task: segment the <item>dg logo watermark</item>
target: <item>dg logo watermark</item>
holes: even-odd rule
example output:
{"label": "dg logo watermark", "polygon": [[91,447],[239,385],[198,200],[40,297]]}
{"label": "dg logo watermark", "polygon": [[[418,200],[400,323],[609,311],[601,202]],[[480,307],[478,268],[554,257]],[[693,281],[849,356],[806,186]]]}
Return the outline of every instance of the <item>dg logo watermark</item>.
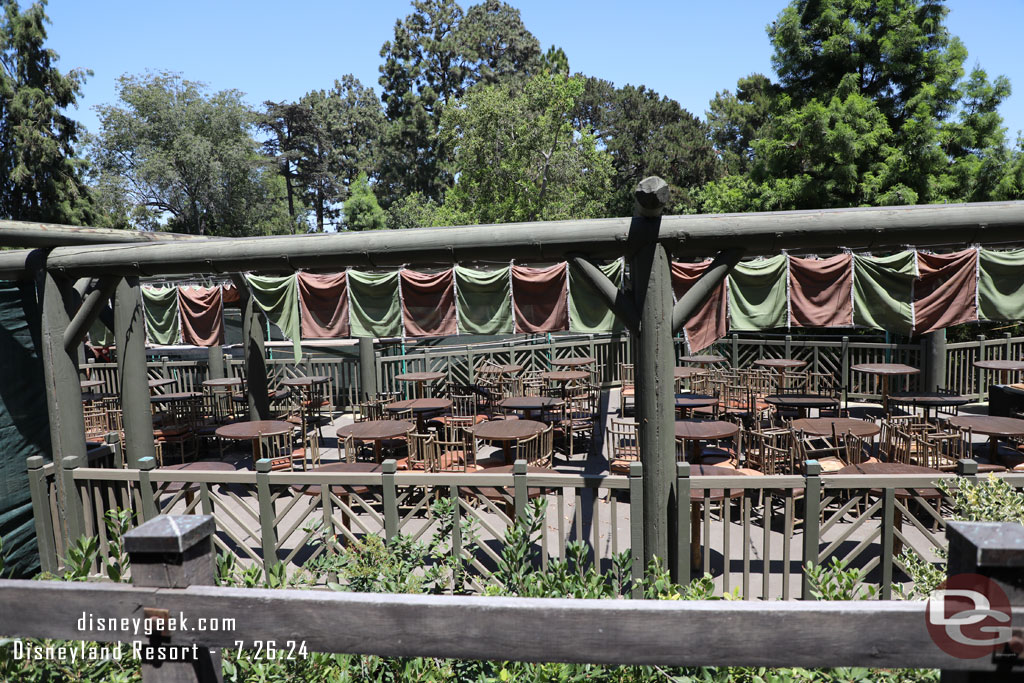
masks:
{"label": "dg logo watermark", "polygon": [[947,579],[944,587],[933,592],[927,603],[926,622],[929,634],[941,650],[955,657],[965,659],[975,659],[989,655],[1003,648],[1012,638],[1010,601],[1002,588],[986,577],[975,574],[958,574]]}

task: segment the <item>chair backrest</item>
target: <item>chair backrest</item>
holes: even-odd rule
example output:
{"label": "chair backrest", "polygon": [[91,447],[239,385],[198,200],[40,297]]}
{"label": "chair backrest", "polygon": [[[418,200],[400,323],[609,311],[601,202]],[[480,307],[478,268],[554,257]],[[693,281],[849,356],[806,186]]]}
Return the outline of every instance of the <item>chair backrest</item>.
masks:
{"label": "chair backrest", "polygon": [[467,472],[475,469],[476,454],[475,439],[471,432],[461,427],[449,430],[450,425],[446,425],[446,434],[441,435],[445,438],[435,437],[429,452],[430,461],[427,468],[431,472]]}
{"label": "chair backrest", "polygon": [[632,386],[634,385],[634,364],[619,363],[618,370],[619,379],[623,387]]}
{"label": "chair backrest", "polygon": [[640,455],[637,431],[637,425],[636,421],[617,418],[612,418],[607,433],[607,440],[611,446],[611,460],[640,460]]}
{"label": "chair backrest", "polygon": [[111,430],[107,411],[101,403],[100,405],[83,406],[83,414],[85,426],[85,436],[87,440],[102,440]]}
{"label": "chair backrest", "polygon": [[746,445],[745,450],[746,459],[745,466],[759,471],[766,475],[791,474],[795,472],[795,450],[792,444],[792,439],[788,433],[778,433],[751,431],[746,431],[743,435],[743,440]]}
{"label": "chair backrest", "polygon": [[453,403],[451,410],[451,415],[455,417],[464,417],[475,418],[478,413],[477,398],[476,394],[456,394],[454,393],[450,395]]}
{"label": "chair backrest", "polygon": [[262,454],[264,458],[268,458],[271,463],[271,471],[294,470],[294,465],[293,454],[294,450],[293,443],[293,432],[285,432],[287,433],[265,437],[265,442],[262,448]]}
{"label": "chair backrest", "polygon": [[823,395],[838,398],[839,394],[839,383],[834,375],[830,373],[807,372],[808,382],[807,388],[809,392]]}
{"label": "chair backrest", "polygon": [[516,459],[521,459],[525,460],[528,466],[534,466],[538,461],[540,457],[541,446],[540,441],[541,434],[539,433],[518,441],[516,449]]}
{"label": "chair backrest", "polygon": [[349,435],[344,437],[342,441],[339,444],[342,450],[339,454],[339,460],[349,463],[353,463],[356,462],[359,449],[353,436]]}
{"label": "chair backrest", "polygon": [[848,464],[853,465],[860,464],[866,461],[871,455],[871,443],[866,439],[856,435],[851,432],[848,432],[842,436],[845,449],[845,459]]}
{"label": "chair backrest", "polygon": [[408,469],[421,469],[431,472],[436,458],[436,435],[417,433],[413,431],[406,434],[408,465]]}
{"label": "chair backrest", "polygon": [[399,420],[414,420],[414,414],[412,408],[402,410],[394,411],[387,411],[388,419]]}
{"label": "chair backrest", "polygon": [[358,404],[358,411],[356,417],[356,422],[360,422],[383,419],[383,403],[377,399],[371,399]]}

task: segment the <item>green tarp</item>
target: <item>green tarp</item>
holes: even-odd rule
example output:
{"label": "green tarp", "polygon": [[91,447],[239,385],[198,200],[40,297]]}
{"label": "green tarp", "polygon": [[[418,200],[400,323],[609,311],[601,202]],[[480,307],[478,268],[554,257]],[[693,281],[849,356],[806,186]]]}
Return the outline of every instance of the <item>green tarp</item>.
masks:
{"label": "green tarp", "polygon": [[154,344],[165,345],[179,344],[180,335],[177,287],[157,288],[142,287],[142,291],[145,313],[147,334],[150,342]]}
{"label": "green tarp", "polygon": [[978,315],[980,319],[1007,321],[1024,320],[1024,249],[1001,252],[990,251],[982,249],[979,256],[978,301]]}
{"label": "green tarp", "polygon": [[94,346],[113,346],[115,342],[114,334],[98,317],[93,323],[89,330],[89,337],[90,343]]}
{"label": "green tarp", "polygon": [[[602,298],[585,277],[581,275],[575,266],[570,264],[569,271],[569,314],[571,331],[585,333],[620,332],[624,327]],[[599,269],[621,290],[623,270],[623,259],[616,260]]]}
{"label": "green tarp", "polygon": [[350,302],[350,334],[354,337],[398,337],[402,335],[402,320],[398,289],[399,285],[399,271],[383,273],[368,273],[349,269],[347,273]]}
{"label": "green tarp", "polygon": [[739,263],[733,269],[728,278],[729,311],[730,329],[735,330],[757,330],[784,327],[788,324],[787,276],[787,257],[783,254],[769,258]]}
{"label": "green tarp", "polygon": [[50,460],[50,444],[44,379],[37,334],[39,322],[34,286],[30,283],[0,282],[0,535],[5,563],[4,578],[10,573],[16,578],[31,578],[40,569],[25,459],[38,454]]}
{"label": "green tarp", "polygon": [[458,329],[461,334],[475,334],[484,335],[513,333],[509,266],[492,271],[484,271],[455,266]]}
{"label": "green tarp", "polygon": [[298,305],[298,293],[295,275],[280,277],[247,275],[246,279],[252,292],[255,302],[271,322],[277,326],[285,337],[293,342],[294,360],[297,364],[301,358],[301,320]]}
{"label": "green tarp", "polygon": [[917,259],[915,251],[904,251],[890,256],[878,257],[854,255],[854,281],[853,286],[854,308],[853,314],[854,324],[908,335],[912,334],[913,326],[912,295],[913,283],[917,273]]}

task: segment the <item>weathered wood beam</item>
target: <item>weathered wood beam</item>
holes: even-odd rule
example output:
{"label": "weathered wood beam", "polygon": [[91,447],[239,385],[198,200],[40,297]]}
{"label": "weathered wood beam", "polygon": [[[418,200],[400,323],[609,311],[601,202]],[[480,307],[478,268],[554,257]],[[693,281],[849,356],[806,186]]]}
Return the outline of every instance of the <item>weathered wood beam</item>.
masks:
{"label": "weathered wood beam", "polygon": [[601,297],[604,302],[629,331],[636,335],[639,329],[639,314],[633,302],[627,293],[619,289],[601,270],[582,255],[568,255],[569,262],[577,271],[595,290]]}
{"label": "weathered wood beam", "polygon": [[121,278],[116,287],[114,310],[114,328],[118,374],[118,389],[121,401],[123,425],[125,433],[127,464],[132,468],[138,468],[141,458],[155,457],[153,423],[147,372],[145,344],[145,318],[142,294],[137,277]]}
{"label": "weathered wood beam", "polygon": [[677,333],[712,292],[726,277],[744,254],[744,250],[740,248],[731,248],[718,253],[712,263],[693,286],[675,303],[672,313],[672,334]]}
{"label": "weathered wood beam", "polygon": [[66,350],[73,352],[82,342],[92,326],[101,315],[122,278],[118,277],[103,277],[98,280],[94,289],[85,294],[77,312],[65,331],[63,342]]}
{"label": "weathered wood beam", "polygon": [[165,242],[181,240],[209,239],[202,236],[166,232],[140,231],[87,227],[20,221],[0,220],[0,246],[46,248],[61,246],[125,243]]}
{"label": "weathered wood beam", "polygon": [[673,536],[675,476],[674,402],[665,399],[674,395],[674,357],[671,325],[672,315],[672,299],[670,259],[665,247],[657,241],[661,214],[669,196],[668,184],[659,178],[652,177],[642,180],[635,191],[636,210],[629,232],[629,239],[634,250],[630,268],[635,307],[639,312],[639,335],[633,347],[637,430],[643,473],[643,543],[645,568],[655,556],[674,568],[674,558],[670,556],[669,539]]}
{"label": "weathered wood beam", "polygon": [[265,358],[265,339],[260,317],[260,311],[256,304],[247,282],[241,274],[234,273],[230,276],[239,292],[241,306],[243,313],[243,339],[247,395],[250,419],[255,420],[264,420],[269,418],[269,405]]}
{"label": "weathered wood beam", "polygon": [[[55,248],[47,265],[75,277],[86,275],[159,275],[246,272],[291,272],[299,268],[325,271],[350,266],[381,266],[519,259],[542,261],[560,260],[586,246],[588,255],[597,260],[631,254],[630,219],[617,218],[545,223],[528,223],[290,236],[275,236],[144,244]],[[749,255],[777,254],[783,249],[804,253],[817,250],[901,248],[905,245],[1024,244],[1024,202],[865,208],[790,212],[675,216],[662,219],[657,239],[675,255],[705,255],[733,247],[744,248]]]}

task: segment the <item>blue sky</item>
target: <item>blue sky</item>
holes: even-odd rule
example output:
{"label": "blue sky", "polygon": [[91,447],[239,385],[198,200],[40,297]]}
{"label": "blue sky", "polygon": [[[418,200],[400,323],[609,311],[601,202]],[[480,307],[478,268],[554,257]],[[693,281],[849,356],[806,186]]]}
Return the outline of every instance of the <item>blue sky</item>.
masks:
{"label": "blue sky", "polygon": [[[80,67],[93,70],[75,117],[95,132],[98,125],[93,106],[116,101],[116,80],[120,75],[165,70],[180,72],[188,79],[205,82],[214,90],[238,88],[254,106],[266,100],[295,100],[310,90],[330,87],[335,78],[349,72],[378,91],[379,47],[392,36],[395,21],[412,11],[409,0],[267,2],[263,0],[180,0],[168,3],[133,0],[50,0],[47,11],[51,19],[48,46],[59,52],[61,69]],[[771,73],[769,43],[764,29],[786,4],[783,0],[662,1],[645,3],[568,0],[511,0],[544,49],[555,43],[566,51],[572,69],[621,84],[643,84],[678,101],[701,118],[716,91],[733,87],[739,77],[755,72]],[[967,69],[979,63],[991,75],[1006,74],[1017,91],[1001,108],[1012,141],[1024,126],[1024,60],[1019,57],[1020,28],[1024,23],[1024,0],[950,0],[949,28],[963,40],[969,52]],[[462,0],[464,9],[474,2]]]}

